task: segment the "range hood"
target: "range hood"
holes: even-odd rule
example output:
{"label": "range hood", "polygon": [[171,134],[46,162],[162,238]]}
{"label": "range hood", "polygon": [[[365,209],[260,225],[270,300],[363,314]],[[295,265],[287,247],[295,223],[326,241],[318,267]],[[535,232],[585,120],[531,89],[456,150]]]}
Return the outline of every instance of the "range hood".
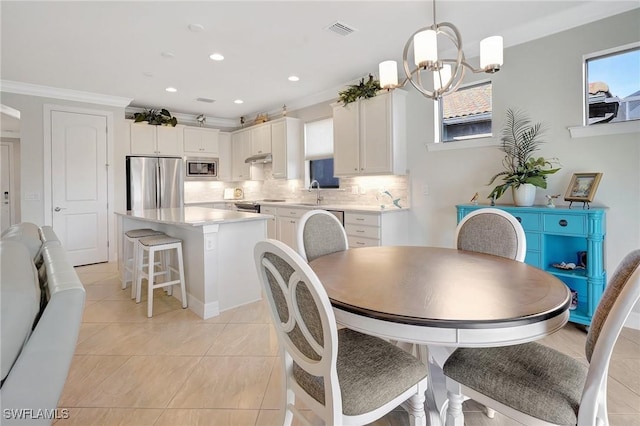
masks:
{"label": "range hood", "polygon": [[271,153],[268,153],[264,154],[260,154],[251,156],[247,158],[246,157],[245,163],[268,163],[272,162],[272,157]]}

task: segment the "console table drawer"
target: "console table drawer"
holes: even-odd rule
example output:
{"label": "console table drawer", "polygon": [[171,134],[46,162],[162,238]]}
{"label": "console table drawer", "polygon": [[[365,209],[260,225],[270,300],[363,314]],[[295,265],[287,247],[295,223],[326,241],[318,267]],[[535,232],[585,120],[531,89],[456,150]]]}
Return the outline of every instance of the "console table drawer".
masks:
{"label": "console table drawer", "polygon": [[375,226],[363,226],[347,223],[345,226],[345,230],[348,236],[361,237],[379,239],[380,237],[380,228]]}
{"label": "console table drawer", "polygon": [[541,229],[540,222],[540,215],[533,213],[527,213],[509,211],[520,223],[525,231],[536,231]]}
{"label": "console table drawer", "polygon": [[525,232],[527,250],[540,250],[541,248],[541,234],[537,233],[533,233]]}
{"label": "console table drawer", "polygon": [[543,219],[544,227],[544,231],[549,233],[583,235],[586,233],[586,220],[584,215],[544,215]]}

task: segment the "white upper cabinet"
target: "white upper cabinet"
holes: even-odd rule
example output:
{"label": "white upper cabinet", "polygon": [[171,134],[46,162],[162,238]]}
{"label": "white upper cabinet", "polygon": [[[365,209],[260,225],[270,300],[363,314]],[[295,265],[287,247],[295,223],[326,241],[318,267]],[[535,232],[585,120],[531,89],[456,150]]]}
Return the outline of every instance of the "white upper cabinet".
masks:
{"label": "white upper cabinet", "polygon": [[231,181],[256,180],[264,180],[263,165],[261,164],[247,163],[244,161],[251,156],[252,146],[251,131],[249,129],[244,130],[232,133],[231,138],[232,168],[231,173],[232,171]]}
{"label": "white upper cabinet", "polygon": [[397,89],[392,91],[380,92],[376,97],[351,103],[346,106],[340,104],[333,104],[334,150],[334,175],[341,176],[387,174],[406,174],[406,92]]}
{"label": "white upper cabinet", "polygon": [[301,148],[301,123],[299,119],[286,117],[271,122],[271,141],[272,163],[272,174],[274,178],[291,179],[296,179],[300,177],[300,164],[301,160],[300,156]]}
{"label": "white upper cabinet", "polygon": [[232,181],[232,163],[231,140],[231,134],[224,132],[219,132],[218,137],[218,154],[219,160],[218,181]]}
{"label": "white upper cabinet", "polygon": [[272,145],[271,127],[271,123],[265,123],[253,127],[249,129],[251,136],[251,155],[258,155],[271,153]]}
{"label": "white upper cabinet", "polygon": [[184,127],[184,154],[188,156],[219,157],[219,130],[215,129],[194,127]]}
{"label": "white upper cabinet", "polygon": [[182,126],[177,127],[150,125],[146,123],[136,123],[130,122],[130,153],[136,155],[167,156],[183,156],[183,130]]}

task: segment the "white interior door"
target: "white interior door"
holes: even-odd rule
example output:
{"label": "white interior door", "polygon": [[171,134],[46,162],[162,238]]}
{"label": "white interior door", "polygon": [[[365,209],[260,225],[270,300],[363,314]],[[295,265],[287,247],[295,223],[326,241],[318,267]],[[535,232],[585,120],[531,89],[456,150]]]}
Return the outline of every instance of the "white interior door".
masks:
{"label": "white interior door", "polygon": [[10,146],[3,144],[0,147],[0,233],[13,224],[11,199],[13,196],[11,186],[12,166]]}
{"label": "white interior door", "polygon": [[108,213],[107,170],[107,116],[58,111],[51,111],[51,151],[53,228],[61,240],[73,265],[81,265],[108,261]]}

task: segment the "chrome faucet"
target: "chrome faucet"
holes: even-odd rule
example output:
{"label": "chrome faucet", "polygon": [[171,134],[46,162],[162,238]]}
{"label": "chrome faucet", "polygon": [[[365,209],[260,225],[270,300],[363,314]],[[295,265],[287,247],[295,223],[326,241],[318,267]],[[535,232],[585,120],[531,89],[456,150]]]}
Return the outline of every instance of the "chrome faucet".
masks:
{"label": "chrome faucet", "polygon": [[313,188],[314,184],[316,184],[316,203],[318,206],[323,199],[322,195],[321,197],[319,191],[321,189],[320,185],[318,181],[314,179],[315,180],[312,180],[308,189],[308,190],[310,193]]}

